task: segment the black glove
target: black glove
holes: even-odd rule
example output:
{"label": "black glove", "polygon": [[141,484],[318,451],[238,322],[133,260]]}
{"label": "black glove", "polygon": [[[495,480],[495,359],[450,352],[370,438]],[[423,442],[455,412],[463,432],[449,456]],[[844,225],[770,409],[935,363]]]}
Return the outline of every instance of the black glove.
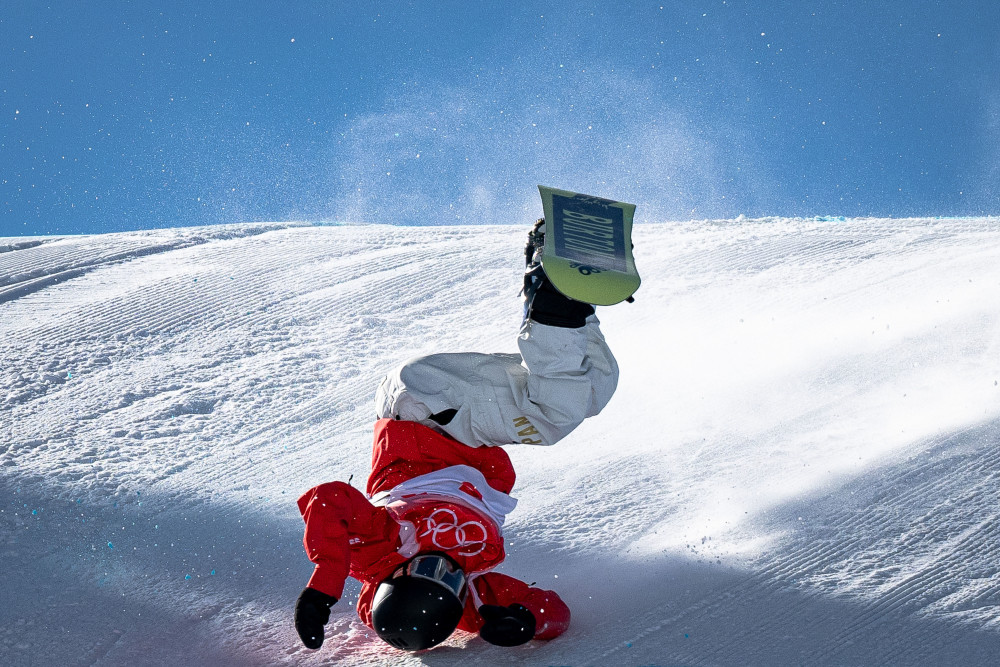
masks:
{"label": "black glove", "polygon": [[507,607],[495,605],[483,605],[479,608],[479,612],[485,622],[480,631],[480,636],[486,641],[495,645],[508,647],[521,645],[531,640],[534,636],[536,629],[536,620],[534,614],[521,604],[513,604]]}
{"label": "black glove", "polygon": [[294,615],[294,625],[306,648],[317,649],[322,646],[324,639],[323,627],[329,620],[330,608],[337,602],[337,598],[307,587],[302,592],[297,600]]}

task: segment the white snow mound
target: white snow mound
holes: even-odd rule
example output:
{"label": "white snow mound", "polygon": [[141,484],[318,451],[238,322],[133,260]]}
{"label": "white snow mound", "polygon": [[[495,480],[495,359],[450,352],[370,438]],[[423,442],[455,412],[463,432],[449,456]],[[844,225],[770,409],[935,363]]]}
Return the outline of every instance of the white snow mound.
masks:
{"label": "white snow mound", "polygon": [[362,487],[369,463],[373,390],[383,374],[405,358],[434,351],[513,351],[520,317],[519,287],[525,226],[427,228],[258,224],[0,242],[0,665],[287,665],[997,664],[1000,653],[1000,219],[929,220],[743,220],[642,225],[635,229],[636,259],[644,280],[635,304],[599,309],[604,331],[623,369],[618,392],[607,409],[553,448],[512,447],[519,503],[508,524],[507,573],[558,591],[573,609],[572,628],[558,639],[505,650],[460,633],[433,651],[409,656],[382,643],[355,618],[356,584],[336,606],[322,651],[303,649],[290,622],[293,602],[309,576],[295,499],[313,484],[351,476]]}

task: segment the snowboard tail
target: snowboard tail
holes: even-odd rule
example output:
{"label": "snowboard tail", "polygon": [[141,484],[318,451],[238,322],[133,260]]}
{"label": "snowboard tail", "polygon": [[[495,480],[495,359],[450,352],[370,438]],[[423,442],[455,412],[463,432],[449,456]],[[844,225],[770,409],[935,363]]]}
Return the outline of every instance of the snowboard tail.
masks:
{"label": "snowboard tail", "polygon": [[568,298],[596,305],[613,305],[630,297],[638,288],[641,281],[636,269],[632,252],[631,234],[635,205],[538,185],[545,217],[545,240],[542,258],[543,270],[554,287]]}

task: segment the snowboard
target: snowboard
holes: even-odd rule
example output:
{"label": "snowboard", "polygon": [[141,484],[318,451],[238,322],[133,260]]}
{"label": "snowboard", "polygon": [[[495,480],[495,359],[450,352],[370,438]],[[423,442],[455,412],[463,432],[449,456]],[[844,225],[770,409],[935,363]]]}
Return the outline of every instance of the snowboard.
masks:
{"label": "snowboard", "polygon": [[631,297],[641,283],[632,254],[631,234],[635,205],[538,185],[544,209],[544,245],[541,263],[545,274],[556,289],[569,298],[596,305],[613,305]]}

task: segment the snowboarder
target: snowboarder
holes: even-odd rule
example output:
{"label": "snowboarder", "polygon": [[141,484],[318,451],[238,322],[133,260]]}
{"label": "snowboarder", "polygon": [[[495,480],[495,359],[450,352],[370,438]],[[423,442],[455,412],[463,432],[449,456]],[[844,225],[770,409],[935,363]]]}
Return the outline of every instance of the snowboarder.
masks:
{"label": "snowboarder", "polygon": [[295,606],[294,625],[306,647],[316,649],[322,645],[331,607],[342,595],[346,576],[364,583],[356,606],[361,620],[392,646],[409,651],[431,648],[448,638],[456,628],[476,633],[489,643],[506,647],[559,636],[569,626],[570,610],[555,592],[534,587],[492,570],[505,559],[502,523],[517,501],[509,495],[516,478],[510,459],[500,445],[515,443],[552,445],[606,405],[617,386],[618,367],[601,334],[593,306],[564,297],[547,280],[540,264],[544,235],[540,220],[528,235],[524,281],[525,310],[518,340],[520,354],[449,353],[425,356],[410,361],[384,379],[377,391],[373,459],[365,494],[344,482],[325,483],[308,490],[297,502],[305,523],[304,547],[316,567]]}

